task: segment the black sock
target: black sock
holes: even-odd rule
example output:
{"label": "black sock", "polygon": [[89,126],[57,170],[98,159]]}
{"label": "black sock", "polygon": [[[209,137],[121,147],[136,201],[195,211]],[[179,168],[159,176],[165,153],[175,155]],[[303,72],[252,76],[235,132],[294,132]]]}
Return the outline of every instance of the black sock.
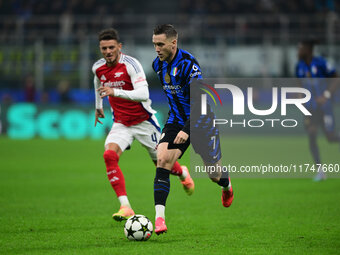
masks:
{"label": "black sock", "polygon": [[219,186],[226,187],[229,185],[229,175],[228,171],[222,171],[222,175],[220,179],[217,183]]}
{"label": "black sock", "polygon": [[309,145],[311,153],[315,163],[318,164],[320,164],[321,163],[320,158],[318,146],[316,140],[316,135],[309,135]]}
{"label": "black sock", "polygon": [[158,167],[156,170],[156,176],[154,180],[154,199],[155,205],[163,205],[165,206],[168,194],[170,190],[170,182],[169,177],[170,171],[166,169]]}

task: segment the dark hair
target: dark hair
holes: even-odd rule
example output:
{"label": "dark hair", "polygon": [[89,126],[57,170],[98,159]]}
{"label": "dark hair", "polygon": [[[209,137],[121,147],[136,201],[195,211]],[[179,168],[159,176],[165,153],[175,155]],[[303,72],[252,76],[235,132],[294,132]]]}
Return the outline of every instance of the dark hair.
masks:
{"label": "dark hair", "polygon": [[170,38],[175,37],[177,38],[178,34],[173,25],[169,24],[163,24],[161,25],[157,25],[154,29],[153,34],[156,35],[165,34],[166,36],[166,38]]}
{"label": "dark hair", "polygon": [[312,51],[314,47],[317,43],[318,45],[318,40],[314,38],[309,38],[307,39],[301,40],[300,42],[301,44],[306,46],[310,48]]}
{"label": "dark hair", "polygon": [[119,36],[118,31],[112,28],[107,28],[109,29],[105,29],[101,31],[98,35],[98,37],[99,41],[106,40],[117,40],[115,41],[120,42],[120,40]]}

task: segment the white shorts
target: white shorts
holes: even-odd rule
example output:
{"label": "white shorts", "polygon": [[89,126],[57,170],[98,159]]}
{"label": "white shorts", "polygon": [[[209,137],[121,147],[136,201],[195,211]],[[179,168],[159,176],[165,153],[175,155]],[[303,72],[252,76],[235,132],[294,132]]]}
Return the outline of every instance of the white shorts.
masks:
{"label": "white shorts", "polygon": [[111,130],[108,135],[105,142],[105,146],[110,143],[114,143],[118,144],[122,151],[125,151],[132,143],[135,138],[147,149],[152,160],[157,160],[157,154],[156,147],[159,141],[161,134],[159,130],[152,124],[146,120],[136,125],[130,126],[126,126],[120,123],[113,123]]}

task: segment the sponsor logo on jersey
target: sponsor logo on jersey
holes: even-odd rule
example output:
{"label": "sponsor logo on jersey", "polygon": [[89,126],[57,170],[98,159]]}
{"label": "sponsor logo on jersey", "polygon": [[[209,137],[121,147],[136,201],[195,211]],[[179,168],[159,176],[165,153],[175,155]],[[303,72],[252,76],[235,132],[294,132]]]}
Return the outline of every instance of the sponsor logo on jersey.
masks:
{"label": "sponsor logo on jersey", "polygon": [[190,74],[191,79],[192,78],[196,77],[197,76],[201,75],[201,72],[199,71],[196,72]]}
{"label": "sponsor logo on jersey", "polygon": [[136,81],[134,82],[137,83],[146,81],[146,79],[142,77],[138,77]]}
{"label": "sponsor logo on jersey", "polygon": [[105,74],[103,74],[100,79],[100,80],[104,80],[105,82],[106,78],[104,75]]}
{"label": "sponsor logo on jersey", "polygon": [[125,81],[115,81],[113,82],[110,81],[106,82],[101,82],[101,85],[104,86],[114,88],[121,87],[125,85]]}
{"label": "sponsor logo on jersey", "polygon": [[163,86],[164,91],[165,90],[170,90],[167,92],[170,92],[172,94],[176,94],[182,92],[182,89],[180,85],[167,85],[167,84]]}
{"label": "sponsor logo on jersey", "polygon": [[192,70],[195,72],[190,74],[190,78],[191,78],[201,75],[201,71],[199,69],[196,65],[193,65],[192,68]]}
{"label": "sponsor logo on jersey", "polygon": [[114,78],[118,78],[123,74],[125,73],[123,72],[116,72]]}

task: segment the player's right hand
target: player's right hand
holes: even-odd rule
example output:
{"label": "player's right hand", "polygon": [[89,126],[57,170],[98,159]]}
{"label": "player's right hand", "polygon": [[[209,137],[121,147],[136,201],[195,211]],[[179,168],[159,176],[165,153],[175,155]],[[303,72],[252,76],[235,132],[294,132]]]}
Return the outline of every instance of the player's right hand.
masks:
{"label": "player's right hand", "polygon": [[98,119],[101,118],[105,118],[104,112],[103,109],[96,109],[95,114],[95,122],[94,126],[98,125],[97,124],[98,121],[100,124],[104,124]]}
{"label": "player's right hand", "polygon": [[173,142],[175,144],[183,144],[188,140],[189,136],[186,132],[182,131],[180,131],[177,135]]}

